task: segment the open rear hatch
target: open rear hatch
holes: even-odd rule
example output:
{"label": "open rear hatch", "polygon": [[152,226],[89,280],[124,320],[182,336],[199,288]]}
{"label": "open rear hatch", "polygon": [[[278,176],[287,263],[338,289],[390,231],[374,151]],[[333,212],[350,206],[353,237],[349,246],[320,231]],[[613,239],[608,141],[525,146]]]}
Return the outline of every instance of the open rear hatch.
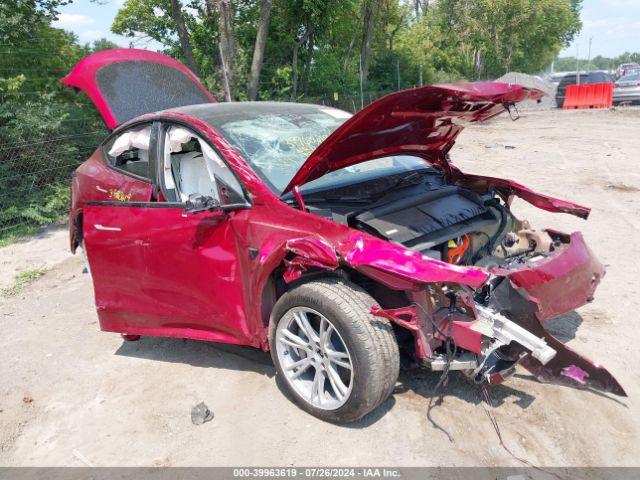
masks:
{"label": "open rear hatch", "polygon": [[204,103],[212,103],[216,101],[190,70],[178,61],[166,55],[150,51],[135,49],[113,49],[98,52],[81,60],[68,75],[61,79],[63,84],[83,90],[95,104],[106,124],[111,129],[141,115],[171,108]]}

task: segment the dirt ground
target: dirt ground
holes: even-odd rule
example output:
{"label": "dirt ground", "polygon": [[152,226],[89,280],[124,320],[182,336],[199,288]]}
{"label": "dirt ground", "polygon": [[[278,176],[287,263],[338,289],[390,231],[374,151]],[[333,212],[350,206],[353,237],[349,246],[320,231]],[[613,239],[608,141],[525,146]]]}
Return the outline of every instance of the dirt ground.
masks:
{"label": "dirt ground", "polygon": [[[438,374],[421,371],[403,372],[394,395],[372,414],[354,425],[340,427],[324,423],[302,412],[285,398],[274,380],[274,370],[267,354],[249,349],[174,339],[145,338],[136,343],[124,343],[117,334],[99,333],[90,277],[82,272],[82,257],[68,255],[66,232],[53,230],[33,241],[0,249],[0,281],[5,287],[17,272],[37,267],[51,270],[15,296],[0,298],[0,465],[64,466],[313,465],[477,466],[520,465],[500,446],[476,387],[453,374],[442,404],[433,408],[432,417],[453,435],[453,442],[429,423],[426,416],[428,400]],[[469,127],[462,135],[452,158],[463,170],[511,178],[537,190],[587,205],[593,209],[590,220],[542,212],[520,202],[513,207],[519,216],[530,219],[534,226],[583,231],[587,240],[609,271],[592,303],[553,323],[552,330],[572,347],[607,366],[630,395],[623,399],[538,382],[521,369],[511,381],[490,391],[505,442],[515,454],[541,466],[640,466],[640,331],[637,314],[640,309],[638,278],[640,261],[640,176],[637,163],[640,146],[640,109],[620,109],[607,111],[526,111],[516,123],[505,117],[487,124]],[[203,400],[216,415],[212,421],[196,427],[190,420],[191,407]]]}

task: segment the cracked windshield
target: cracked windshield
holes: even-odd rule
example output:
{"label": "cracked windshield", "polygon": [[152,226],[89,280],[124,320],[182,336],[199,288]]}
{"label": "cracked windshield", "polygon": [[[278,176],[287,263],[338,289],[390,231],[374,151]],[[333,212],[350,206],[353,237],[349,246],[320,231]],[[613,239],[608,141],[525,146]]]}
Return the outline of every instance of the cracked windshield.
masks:
{"label": "cracked windshield", "polygon": [[[267,111],[237,111],[232,114],[216,115],[207,119],[244,157],[260,177],[276,194],[280,194],[313,151],[352,114],[340,110],[309,105],[282,105]],[[395,173],[397,169],[407,170],[406,160],[402,162],[386,157],[335,171],[305,185],[302,191],[316,188],[336,186],[340,184],[352,183],[373,176]],[[411,167],[420,166],[424,167],[424,162],[412,158]]]}
{"label": "cracked windshield", "polygon": [[322,108],[306,108],[302,111],[293,111],[299,109],[282,109],[282,111],[260,112],[241,112],[228,121],[222,120],[221,124],[216,126],[251,165],[256,172],[275,193],[280,193],[285,187],[309,155],[336,129],[351,115],[336,109]]}

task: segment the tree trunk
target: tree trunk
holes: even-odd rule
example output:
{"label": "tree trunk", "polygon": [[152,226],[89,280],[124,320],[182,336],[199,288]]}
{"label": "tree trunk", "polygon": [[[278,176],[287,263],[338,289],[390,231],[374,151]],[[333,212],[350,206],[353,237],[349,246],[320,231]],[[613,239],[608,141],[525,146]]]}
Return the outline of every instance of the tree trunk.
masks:
{"label": "tree trunk", "polygon": [[263,0],[261,7],[257,33],[248,85],[248,98],[252,101],[256,100],[257,96],[260,75],[264,57],[264,53],[268,31],[270,14],[272,7],[272,0]]}
{"label": "tree trunk", "polygon": [[367,81],[372,51],[371,45],[374,32],[375,24],[379,6],[379,0],[363,0],[363,38],[361,50],[362,74],[362,80],[365,87]]}
{"label": "tree trunk", "polygon": [[303,96],[306,97],[308,93],[309,77],[310,73],[310,69],[312,61],[314,48],[314,37],[312,34],[309,39],[307,48],[308,54],[307,60],[305,64],[303,79]]}
{"label": "tree trunk", "polygon": [[234,18],[234,7],[231,0],[216,0],[219,14],[219,25],[220,47],[221,60],[223,72],[223,82],[225,86],[227,101],[232,101],[234,97],[235,77],[235,41]]}
{"label": "tree trunk", "polygon": [[297,96],[297,91],[299,74],[298,69],[298,63],[299,51],[300,49],[308,39],[312,32],[312,27],[309,25],[307,25],[307,29],[303,35],[296,43],[293,48],[292,69],[292,91],[291,96],[292,100],[295,100]]}
{"label": "tree trunk", "polygon": [[343,75],[346,74],[347,69],[349,65],[349,61],[354,47],[357,35],[357,29],[355,29],[352,36],[348,46],[348,48],[343,61],[342,70]]}
{"label": "tree trunk", "polygon": [[474,52],[473,64],[475,77],[475,80],[480,80],[483,74],[484,62],[484,57],[483,53],[477,48]]}
{"label": "tree trunk", "polygon": [[405,18],[404,15],[401,15],[398,24],[395,29],[394,29],[389,33],[388,37],[389,51],[393,51],[395,37],[403,26]]}
{"label": "tree trunk", "polygon": [[425,16],[428,12],[430,3],[430,0],[415,0],[415,14],[418,18],[421,14]]}
{"label": "tree trunk", "polygon": [[185,60],[187,66],[195,75],[200,76],[199,68],[195,59],[191,45],[188,31],[182,13],[182,6],[179,0],[171,0],[171,9],[172,17],[177,26],[178,36]]}

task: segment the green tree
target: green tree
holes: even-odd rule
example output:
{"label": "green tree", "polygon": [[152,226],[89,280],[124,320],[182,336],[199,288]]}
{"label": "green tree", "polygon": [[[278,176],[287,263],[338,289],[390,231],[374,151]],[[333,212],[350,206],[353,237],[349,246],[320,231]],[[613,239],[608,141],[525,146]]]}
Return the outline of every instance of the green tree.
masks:
{"label": "green tree", "polygon": [[95,40],[91,45],[87,45],[84,47],[92,52],[95,52],[112,49],[119,48],[117,44],[105,38]]}
{"label": "green tree", "polygon": [[626,52],[616,57],[606,57],[599,55],[595,57],[588,62],[586,58],[582,58],[578,60],[572,56],[556,58],[554,62],[554,71],[576,71],[576,65],[579,65],[580,70],[614,70],[620,65],[626,63],[640,63],[640,52]]}
{"label": "green tree", "polygon": [[[5,36],[0,49],[0,243],[10,236],[56,220],[67,211],[69,178],[72,170],[94,150],[105,130],[101,120],[87,99],[62,86],[59,79],[71,69],[76,62],[96,49],[106,46],[106,42],[97,42],[92,46],[81,46],[73,33],[51,27],[51,22],[56,14],[55,8],[63,2],[2,2],[0,20],[5,25],[20,22],[10,36]],[[29,24],[21,24],[28,18]]]}
{"label": "green tree", "polygon": [[511,70],[527,72],[536,72],[548,65],[561,49],[569,44],[582,27],[579,17],[582,0],[440,0],[436,5],[438,23],[445,31],[453,34],[462,59],[460,70],[467,76],[473,78],[486,78],[499,76]]}
{"label": "green tree", "polygon": [[71,2],[71,0],[3,0],[0,4],[0,42],[2,45],[13,44],[30,40],[37,39],[39,29],[50,24],[51,21],[56,19],[58,14],[58,8]]}

